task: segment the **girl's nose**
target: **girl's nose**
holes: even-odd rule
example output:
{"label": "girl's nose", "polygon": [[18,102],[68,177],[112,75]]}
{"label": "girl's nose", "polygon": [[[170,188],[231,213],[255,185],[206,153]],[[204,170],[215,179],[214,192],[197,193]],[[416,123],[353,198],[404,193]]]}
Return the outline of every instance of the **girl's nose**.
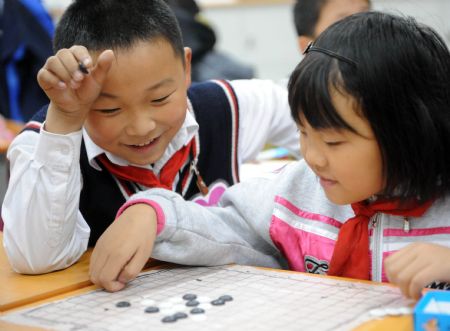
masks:
{"label": "girl's nose", "polygon": [[305,160],[312,168],[317,168],[319,169],[325,167],[327,164],[327,159],[323,152],[318,148],[315,146],[311,146],[311,144],[308,144],[308,146],[302,146],[302,153]]}

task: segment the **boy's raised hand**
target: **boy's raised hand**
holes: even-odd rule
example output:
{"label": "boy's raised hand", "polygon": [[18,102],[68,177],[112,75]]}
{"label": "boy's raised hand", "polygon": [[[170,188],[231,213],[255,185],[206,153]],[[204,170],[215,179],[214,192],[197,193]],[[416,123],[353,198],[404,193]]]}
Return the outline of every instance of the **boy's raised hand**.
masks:
{"label": "boy's raised hand", "polygon": [[98,240],[92,254],[90,264],[90,278],[93,283],[104,288],[109,291],[114,292],[120,290],[125,286],[127,282],[135,278],[142,269],[150,257],[156,235],[157,221],[156,214],[153,208],[145,204],[137,204],[129,207],[111,224]]}
{"label": "boy's raised hand", "polygon": [[422,289],[426,286],[434,281],[450,282],[450,248],[435,244],[419,242],[409,245],[388,257],[385,261],[385,270],[389,281],[399,286],[403,294],[408,297],[416,299],[420,298]]}
{"label": "boy's raised hand", "polygon": [[[114,53],[110,50],[106,50],[98,54],[95,65],[87,49],[83,46],[73,46],[69,49],[61,49],[55,55],[48,58],[44,66],[40,70],[37,76],[39,85],[47,95],[50,100],[45,126],[47,131],[55,133],[64,134],[80,130],[89,111],[93,103],[98,97],[109,70],[114,59]],[[88,71],[85,75],[79,68],[81,62]]]}

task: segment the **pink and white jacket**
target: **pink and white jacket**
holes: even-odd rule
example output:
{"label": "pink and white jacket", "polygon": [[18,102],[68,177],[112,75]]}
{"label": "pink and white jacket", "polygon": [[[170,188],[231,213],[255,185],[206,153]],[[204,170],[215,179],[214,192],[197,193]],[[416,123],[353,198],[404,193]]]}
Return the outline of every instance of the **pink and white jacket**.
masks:
{"label": "pink and white jacket", "polygon": [[[317,178],[304,161],[299,161],[288,165],[272,178],[256,178],[229,188],[222,197],[218,207],[203,207],[195,203],[185,201],[176,193],[160,189],[154,189],[134,195],[121,210],[132,204],[142,202],[150,204],[156,209],[158,217],[158,234],[152,256],[157,259],[188,265],[218,265],[231,263],[288,268],[298,271],[326,274],[340,228],[354,213],[350,205],[336,205],[328,200]],[[391,254],[413,242],[429,242],[450,247],[450,200],[438,199],[421,218],[410,218],[407,225],[402,217],[379,213],[373,216],[369,225],[371,264],[371,279],[375,281],[386,281],[383,265],[383,260]]]}

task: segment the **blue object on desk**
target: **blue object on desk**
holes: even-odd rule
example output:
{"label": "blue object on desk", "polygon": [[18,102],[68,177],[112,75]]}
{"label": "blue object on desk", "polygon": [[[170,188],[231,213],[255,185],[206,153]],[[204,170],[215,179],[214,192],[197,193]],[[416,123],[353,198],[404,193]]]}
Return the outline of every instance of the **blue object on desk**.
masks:
{"label": "blue object on desk", "polygon": [[277,148],[272,148],[265,150],[261,151],[256,158],[257,161],[261,161],[275,159],[284,158],[289,156],[290,152],[285,148],[279,147],[275,147]]}
{"label": "blue object on desk", "polygon": [[450,330],[450,291],[429,291],[418,302],[414,310],[414,330],[417,331],[446,331]]}

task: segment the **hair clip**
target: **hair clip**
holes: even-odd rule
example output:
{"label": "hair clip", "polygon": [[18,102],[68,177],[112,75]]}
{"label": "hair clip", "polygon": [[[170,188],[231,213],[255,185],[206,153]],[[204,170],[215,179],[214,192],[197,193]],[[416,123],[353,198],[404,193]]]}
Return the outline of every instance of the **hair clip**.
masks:
{"label": "hair clip", "polygon": [[304,54],[305,54],[312,51],[320,52],[324,54],[328,55],[337,59],[345,62],[352,65],[357,66],[357,62],[351,59],[338,54],[334,52],[320,47],[314,46],[312,40],[308,45],[303,53]]}

